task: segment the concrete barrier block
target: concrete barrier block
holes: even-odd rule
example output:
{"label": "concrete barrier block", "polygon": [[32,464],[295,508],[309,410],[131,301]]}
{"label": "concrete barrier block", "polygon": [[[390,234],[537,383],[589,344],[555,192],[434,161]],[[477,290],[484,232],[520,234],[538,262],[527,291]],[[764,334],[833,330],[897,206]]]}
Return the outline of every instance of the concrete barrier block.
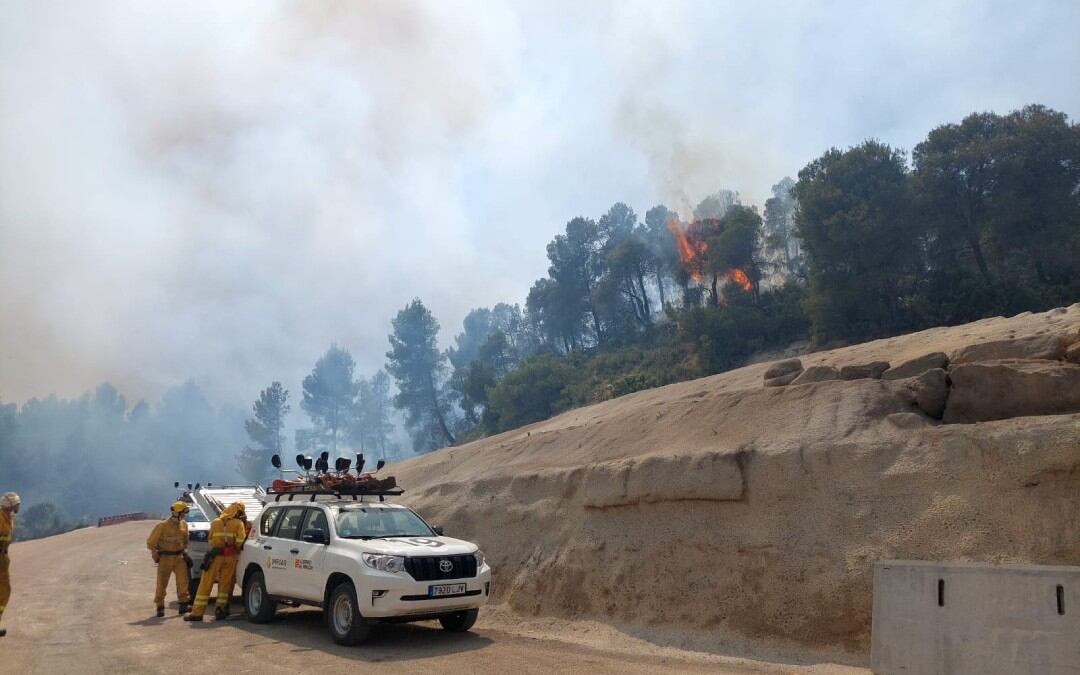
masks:
{"label": "concrete barrier block", "polygon": [[1023,565],[1001,566],[973,563],[944,563],[913,561],[883,561],[875,563],[872,635],[872,669],[878,675],[1080,675],[1080,567]]}

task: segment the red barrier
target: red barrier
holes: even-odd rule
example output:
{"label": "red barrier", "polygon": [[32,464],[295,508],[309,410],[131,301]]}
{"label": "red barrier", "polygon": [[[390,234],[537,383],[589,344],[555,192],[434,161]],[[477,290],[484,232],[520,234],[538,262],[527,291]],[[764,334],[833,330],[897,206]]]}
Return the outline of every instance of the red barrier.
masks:
{"label": "red barrier", "polygon": [[135,513],[123,514],[99,518],[97,527],[101,527],[130,521],[151,520],[158,519],[158,515],[148,514],[144,512],[137,512]]}

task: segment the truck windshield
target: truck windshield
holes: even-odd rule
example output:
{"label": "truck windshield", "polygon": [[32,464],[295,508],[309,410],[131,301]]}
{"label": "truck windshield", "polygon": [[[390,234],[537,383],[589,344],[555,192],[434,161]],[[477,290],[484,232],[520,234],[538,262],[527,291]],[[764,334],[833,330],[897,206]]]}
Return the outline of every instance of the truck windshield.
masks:
{"label": "truck windshield", "polygon": [[365,539],[391,537],[408,537],[412,536],[427,537],[436,535],[418,515],[406,509],[367,508],[359,507],[340,510],[336,517],[336,527],[338,535],[343,538]]}

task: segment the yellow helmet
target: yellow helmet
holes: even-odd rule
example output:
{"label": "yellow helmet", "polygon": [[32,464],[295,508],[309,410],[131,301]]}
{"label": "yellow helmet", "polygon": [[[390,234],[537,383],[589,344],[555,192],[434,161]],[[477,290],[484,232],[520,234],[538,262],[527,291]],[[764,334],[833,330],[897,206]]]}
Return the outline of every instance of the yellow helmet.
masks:
{"label": "yellow helmet", "polygon": [[190,510],[188,506],[185,502],[177,500],[171,507],[171,512],[174,514],[182,514],[186,513]]}
{"label": "yellow helmet", "polygon": [[228,519],[237,517],[241,514],[245,514],[245,508],[242,502],[237,501],[226,507],[221,513],[221,517]]}

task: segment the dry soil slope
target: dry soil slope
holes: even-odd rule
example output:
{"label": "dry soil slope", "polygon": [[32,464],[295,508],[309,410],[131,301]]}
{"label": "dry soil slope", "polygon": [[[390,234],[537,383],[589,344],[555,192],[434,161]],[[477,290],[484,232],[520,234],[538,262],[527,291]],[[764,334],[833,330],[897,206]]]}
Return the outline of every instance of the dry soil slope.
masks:
{"label": "dry soil slope", "polygon": [[[916,409],[907,382],[870,379],[763,388],[764,363],[707,378],[637,393],[563,414],[547,421],[395,466],[412,504],[452,534],[480,541],[495,567],[497,597],[524,613],[598,618],[642,630],[703,629],[720,638],[840,648],[865,655],[869,644],[873,560],[892,558],[1080,563],[1080,414],[1029,416],[975,424],[943,424]],[[802,363],[838,365],[884,360],[895,364],[931,352],[951,353],[968,345],[1042,334],[1080,341],[1080,306],[1040,314],[991,319],[808,355]],[[1058,361],[1057,370],[1079,367]]]}

